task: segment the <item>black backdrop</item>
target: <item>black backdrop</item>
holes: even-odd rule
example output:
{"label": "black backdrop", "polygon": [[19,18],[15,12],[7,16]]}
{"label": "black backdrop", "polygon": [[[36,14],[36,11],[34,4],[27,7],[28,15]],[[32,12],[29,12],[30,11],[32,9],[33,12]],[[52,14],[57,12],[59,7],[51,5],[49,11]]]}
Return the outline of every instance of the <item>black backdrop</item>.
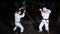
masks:
{"label": "black backdrop", "polygon": [[[35,22],[40,22],[38,18],[42,19],[41,18],[41,15],[38,9],[42,6],[44,5],[48,6],[46,7],[52,11],[52,12],[50,16],[51,21],[53,21],[53,24],[56,23],[54,21],[57,21],[57,18],[60,14],[60,9],[59,11],[60,6],[59,8],[60,4],[55,2],[52,0],[49,1],[47,0],[48,1],[42,0],[41,1],[39,0],[34,1],[30,0],[28,1],[26,0],[26,5],[27,7],[26,8],[27,12],[30,16]],[[4,22],[0,24],[4,25],[3,24],[5,25],[3,26],[7,26],[5,27],[10,28],[10,25],[13,27],[14,25],[11,25],[11,23],[9,23],[7,22],[10,20],[14,21],[14,14],[16,10],[20,7],[22,7],[22,4],[23,0],[22,1],[18,0],[20,1],[16,0],[12,1],[11,0],[9,1],[0,1],[1,2],[0,5],[0,14],[1,18],[0,16],[2,22]],[[25,19],[26,17],[26,20],[30,20],[28,16],[26,15]],[[13,24],[15,23],[12,23]],[[36,26],[36,23],[35,24]],[[52,22],[51,22],[51,23],[52,23]]]}

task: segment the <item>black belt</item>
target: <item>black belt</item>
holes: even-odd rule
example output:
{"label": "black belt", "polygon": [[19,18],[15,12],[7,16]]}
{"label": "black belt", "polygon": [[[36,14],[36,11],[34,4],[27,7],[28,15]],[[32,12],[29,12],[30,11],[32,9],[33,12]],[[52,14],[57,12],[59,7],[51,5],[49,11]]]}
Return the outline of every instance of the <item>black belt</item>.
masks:
{"label": "black belt", "polygon": [[50,20],[48,19],[42,19],[45,20],[48,24],[47,20]]}

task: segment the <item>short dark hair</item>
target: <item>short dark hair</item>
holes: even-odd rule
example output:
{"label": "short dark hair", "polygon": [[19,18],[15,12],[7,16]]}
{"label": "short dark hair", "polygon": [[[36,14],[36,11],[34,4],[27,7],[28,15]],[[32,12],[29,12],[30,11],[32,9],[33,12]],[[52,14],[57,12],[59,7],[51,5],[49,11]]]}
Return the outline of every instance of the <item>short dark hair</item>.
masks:
{"label": "short dark hair", "polygon": [[16,12],[18,13],[20,11],[21,13],[21,10],[17,10]]}

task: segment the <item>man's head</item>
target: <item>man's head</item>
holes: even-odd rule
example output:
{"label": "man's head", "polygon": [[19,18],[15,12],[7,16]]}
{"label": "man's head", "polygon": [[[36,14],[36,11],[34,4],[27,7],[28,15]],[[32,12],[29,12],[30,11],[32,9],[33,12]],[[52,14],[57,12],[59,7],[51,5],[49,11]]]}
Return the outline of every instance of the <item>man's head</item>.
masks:
{"label": "man's head", "polygon": [[44,7],[42,9],[43,11],[47,11],[45,10],[48,8]]}
{"label": "man's head", "polygon": [[42,7],[38,9],[41,11],[46,11],[47,8],[46,7]]}
{"label": "man's head", "polygon": [[17,13],[20,14],[22,13],[21,10],[18,10]]}
{"label": "man's head", "polygon": [[23,13],[20,11],[24,8],[22,7],[18,9],[17,13],[19,14]]}

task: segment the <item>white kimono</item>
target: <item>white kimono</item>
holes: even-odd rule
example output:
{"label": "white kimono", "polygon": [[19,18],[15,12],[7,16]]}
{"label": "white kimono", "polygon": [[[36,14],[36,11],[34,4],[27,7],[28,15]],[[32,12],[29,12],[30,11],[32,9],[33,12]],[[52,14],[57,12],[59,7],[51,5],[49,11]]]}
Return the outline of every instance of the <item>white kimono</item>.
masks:
{"label": "white kimono", "polygon": [[44,24],[45,26],[46,31],[50,30],[49,29],[49,16],[51,12],[48,8],[45,12],[45,13],[41,11],[41,14],[43,18],[39,26],[39,30],[42,31],[42,28]]}
{"label": "white kimono", "polygon": [[21,18],[23,18],[25,15],[25,13],[21,14],[23,15],[20,15],[17,13],[15,13],[15,26],[13,30],[15,31],[17,28],[17,27],[21,28],[20,32],[23,32],[24,31],[24,27],[22,26],[20,22]]}

